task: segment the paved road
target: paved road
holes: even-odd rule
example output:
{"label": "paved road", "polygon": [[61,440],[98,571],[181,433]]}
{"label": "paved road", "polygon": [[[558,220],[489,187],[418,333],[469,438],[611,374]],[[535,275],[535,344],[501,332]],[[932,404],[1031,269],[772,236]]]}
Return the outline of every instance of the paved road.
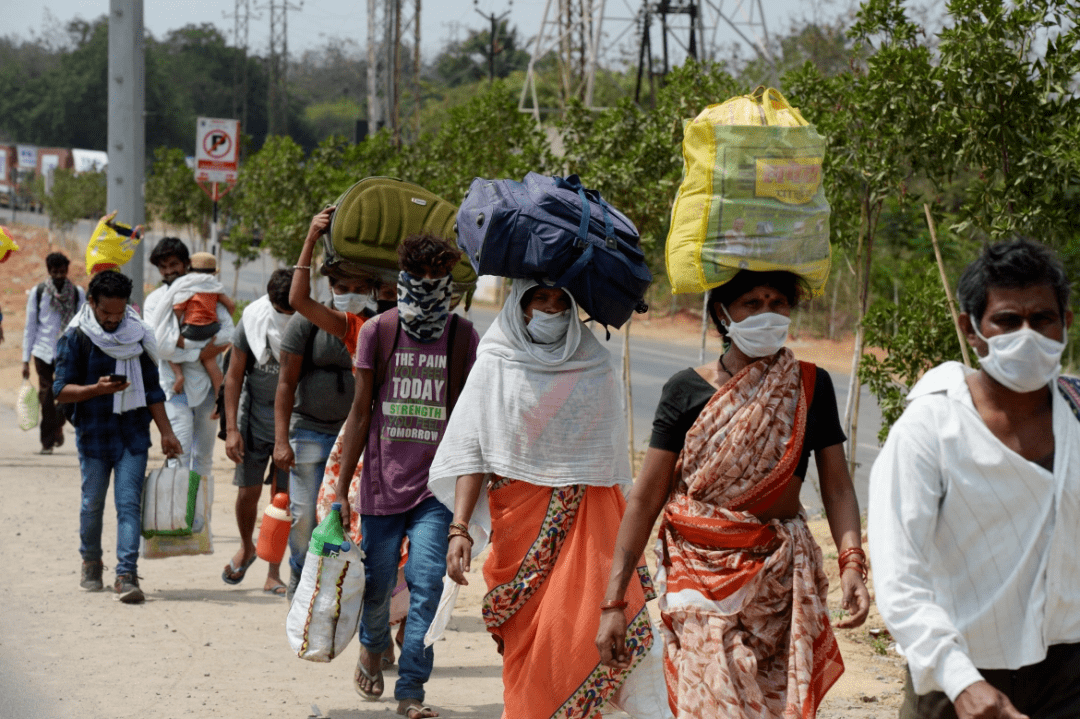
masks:
{"label": "paved road", "polygon": [[[674,373],[698,364],[700,348],[672,341],[668,342],[636,337],[631,333],[631,386],[633,405],[633,429],[635,448],[647,447],[653,416],[664,384]],[[878,452],[876,437],[881,424],[880,410],[870,392],[864,387],[861,393],[859,419],[859,439],[856,457],[859,464],[854,477],[857,494],[862,508],[866,507],[869,469]],[[269,276],[279,264],[265,253],[258,259],[243,266],[237,276],[232,263],[232,254],[225,252],[222,262],[221,280],[228,290],[236,283],[238,300],[254,300],[263,293]],[[623,337],[621,333],[613,333],[610,340],[606,340],[603,328],[596,328],[596,335],[612,354],[616,367],[622,367]],[[472,318],[482,336],[497,314],[492,308],[477,306],[472,309]],[[847,400],[848,375],[832,373],[841,415]],[[821,502],[816,489],[816,481],[808,481],[804,484],[803,503],[812,510],[821,508]],[[82,245],[88,240],[96,223],[83,219],[73,231]],[[49,221],[46,216],[19,212],[19,221],[44,226]],[[154,283],[160,279],[156,269],[147,263],[143,274],[147,282]],[[161,234],[150,232],[147,239],[147,255]],[[816,469],[811,461],[807,479],[816,480]],[[713,340],[708,357],[716,357],[718,344]],[[315,289],[325,294],[327,290],[325,283],[320,283]]]}

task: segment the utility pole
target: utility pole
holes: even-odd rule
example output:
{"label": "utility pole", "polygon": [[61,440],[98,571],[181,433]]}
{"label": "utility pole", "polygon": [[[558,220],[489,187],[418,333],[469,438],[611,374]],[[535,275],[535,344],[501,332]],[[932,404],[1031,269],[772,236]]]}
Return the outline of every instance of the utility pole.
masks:
{"label": "utility pole", "polygon": [[367,108],[369,128],[369,132],[373,134],[378,131],[384,123],[380,94],[378,49],[380,45],[380,26],[378,22],[378,10],[382,0],[367,0],[368,15],[367,22],[368,37],[367,50],[367,85],[368,97]]}
{"label": "utility pole", "polygon": [[300,10],[303,6],[294,5],[287,0],[269,0],[270,26],[270,73],[268,93],[268,135],[284,135],[288,133],[288,102],[287,79],[288,53],[287,44],[287,18],[289,9]]}
{"label": "utility pole", "polygon": [[[142,0],[110,0],[108,43],[108,113],[107,150],[109,157],[107,208],[118,212],[117,219],[133,226],[145,223],[144,175],[145,171],[145,68],[144,17]],[[136,246],[134,256],[121,270],[133,281],[131,302],[141,306],[143,299],[145,246],[141,243]]]}
{"label": "utility pole", "polygon": [[414,37],[413,73],[415,101],[415,138],[419,139],[421,130],[421,105],[422,101],[421,90],[421,56],[420,52],[421,40],[421,0],[415,0]]}
{"label": "utility pole", "polygon": [[[497,16],[495,13],[486,14],[482,12],[478,8],[474,8],[479,15],[490,21],[489,48],[486,54],[488,62],[489,85],[494,83],[495,71],[494,65],[496,55],[502,52],[502,48],[498,46],[498,33],[502,20],[509,16],[510,11],[508,10]],[[474,0],[474,6],[478,1]]]}
{"label": "utility pole", "polygon": [[241,132],[247,133],[248,97],[248,80],[247,67],[248,63],[249,25],[251,14],[251,0],[235,0],[234,23],[234,48],[238,51],[234,65],[234,82],[233,115],[241,121]]}

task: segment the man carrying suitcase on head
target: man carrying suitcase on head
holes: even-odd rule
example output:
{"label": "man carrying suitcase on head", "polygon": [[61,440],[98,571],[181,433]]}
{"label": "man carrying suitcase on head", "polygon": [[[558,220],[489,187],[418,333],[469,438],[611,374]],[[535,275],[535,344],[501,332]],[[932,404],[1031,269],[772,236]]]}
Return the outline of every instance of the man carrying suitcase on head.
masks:
{"label": "man carrying suitcase on head", "polygon": [[356,393],[346,426],[337,497],[345,497],[359,456],[366,451],[356,518],[346,502],[342,510],[343,524],[361,520],[367,582],[360,628],[361,651],[354,679],[355,690],[366,699],[377,700],[384,689],[380,658],[391,642],[387,619],[396,576],[402,537],[409,536],[410,548],[405,573],[411,597],[394,696],[398,701],[398,713],[411,719],[438,716],[424,704],[424,687],[433,667],[433,649],[424,647],[423,638],[433,619],[441,595],[451,514],[427,489],[428,471],[457,395],[475,359],[478,337],[470,322],[451,313],[452,280],[450,274],[462,253],[450,242],[427,234],[406,238],[399,248],[398,309],[386,311],[361,329],[356,358]]}

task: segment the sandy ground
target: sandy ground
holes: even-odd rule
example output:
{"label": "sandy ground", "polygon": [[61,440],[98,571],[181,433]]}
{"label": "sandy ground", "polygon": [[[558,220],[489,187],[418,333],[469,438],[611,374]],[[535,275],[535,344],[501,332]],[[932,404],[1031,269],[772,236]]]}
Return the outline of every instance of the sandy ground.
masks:
{"label": "sandy ground", "polygon": [[[331,664],[306,663],[291,653],[284,634],[285,600],[262,592],[266,563],[257,561],[242,584],[228,587],[220,579],[222,568],[239,545],[233,510],[232,466],[219,442],[214,460],[215,496],[212,517],[215,555],[140,561],[139,570],[148,600],[141,606],[122,605],[110,592],[86,593],[79,588],[78,521],[80,476],[71,427],[65,445],[52,456],[38,455],[37,433],[17,430],[13,408],[19,383],[21,336],[27,289],[43,277],[44,239],[19,233],[24,250],[0,268],[0,297],[7,340],[0,346],[0,541],[10,564],[0,595],[0,716],[24,719],[132,717],[332,717],[336,719],[393,716],[394,701],[364,703],[353,691],[351,678],[359,644],[355,642]],[[501,660],[480,619],[483,580],[474,568],[474,580],[462,593],[448,633],[436,646],[435,670],[427,687],[428,701],[446,716],[496,719],[502,712]],[[837,631],[847,671],[825,699],[819,717],[895,717],[901,694],[902,663],[886,639],[870,635],[884,627],[875,609],[863,629]],[[693,321],[639,322],[642,333],[658,332],[694,343]],[[825,552],[833,586],[829,605],[839,610],[834,549],[825,522],[817,519],[813,529]],[[104,522],[105,565],[111,569],[115,560],[115,518],[110,491]],[[842,344],[799,342],[798,353],[804,358],[835,357]],[[81,265],[73,262],[71,276],[84,285]],[[391,696],[396,672],[386,672],[387,696]],[[151,453],[151,467],[162,461],[156,447]]]}

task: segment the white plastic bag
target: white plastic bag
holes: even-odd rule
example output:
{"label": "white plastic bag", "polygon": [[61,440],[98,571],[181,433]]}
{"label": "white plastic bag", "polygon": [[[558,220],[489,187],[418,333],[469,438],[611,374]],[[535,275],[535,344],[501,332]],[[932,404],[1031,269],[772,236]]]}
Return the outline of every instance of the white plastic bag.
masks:
{"label": "white plastic bag", "polygon": [[145,480],[142,505],[142,534],[147,538],[154,536],[187,536],[201,531],[205,522],[205,509],[208,505],[205,499],[206,483],[197,473],[178,466],[175,461],[166,461],[165,465],[150,472]]}
{"label": "white plastic bag", "polygon": [[286,622],[286,632],[291,646],[300,658],[317,662],[328,662],[342,653],[356,633],[361,613],[365,582],[363,552],[354,544],[350,544],[350,549],[339,553],[337,557],[328,557],[307,553],[301,578],[293,598]]}
{"label": "white plastic bag", "polygon": [[40,411],[39,397],[36,388],[29,381],[24,379],[19,391],[16,405],[18,425],[21,430],[28,431],[36,427],[39,423]]}

